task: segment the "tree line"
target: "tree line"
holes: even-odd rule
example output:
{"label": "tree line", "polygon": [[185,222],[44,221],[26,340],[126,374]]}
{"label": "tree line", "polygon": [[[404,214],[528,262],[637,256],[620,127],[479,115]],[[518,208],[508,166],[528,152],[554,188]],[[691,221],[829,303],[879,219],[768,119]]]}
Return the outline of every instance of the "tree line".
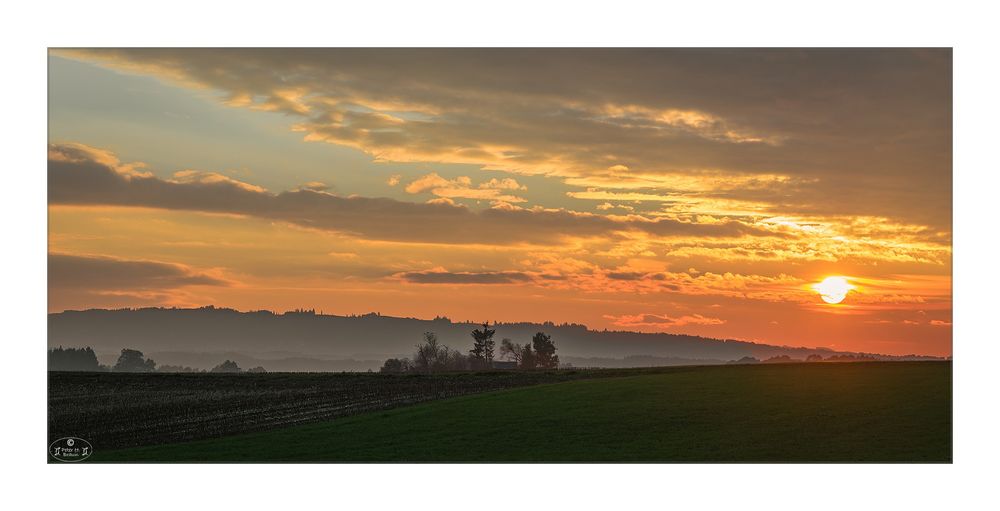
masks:
{"label": "tree line", "polygon": [[497,360],[513,365],[513,368],[524,370],[539,369],[554,369],[559,367],[559,357],[555,354],[556,348],[550,336],[542,332],[536,333],[530,342],[522,345],[507,338],[502,339],[497,352],[494,337],[497,328],[491,328],[487,322],[480,328],[475,329],[470,333],[473,340],[472,348],[465,354],[440,343],[435,333],[425,331],[422,343],[416,345],[416,350],[412,358],[390,358],[385,361],[380,372],[385,373],[403,373],[414,372],[425,373],[446,371],[484,370],[495,369],[495,355],[499,355]]}
{"label": "tree line", "polygon": [[149,373],[153,372],[168,373],[242,373],[267,373],[263,367],[259,366],[244,370],[235,362],[228,359],[209,370],[191,368],[186,366],[170,365],[157,366],[156,362],[151,358],[147,358],[141,351],[132,349],[122,349],[119,357],[114,365],[110,367],[99,363],[95,353],[91,347],[79,348],[65,348],[61,347],[48,350],[48,371],[120,372],[129,373]]}
{"label": "tree line", "polygon": [[804,359],[796,359],[786,355],[773,356],[763,360],[750,356],[745,356],[737,360],[728,361],[727,365],[765,364],[796,363],[806,362],[808,363],[831,362],[871,362],[878,361],[878,357],[862,354],[838,354],[829,356],[825,358],[818,354],[810,354]]}

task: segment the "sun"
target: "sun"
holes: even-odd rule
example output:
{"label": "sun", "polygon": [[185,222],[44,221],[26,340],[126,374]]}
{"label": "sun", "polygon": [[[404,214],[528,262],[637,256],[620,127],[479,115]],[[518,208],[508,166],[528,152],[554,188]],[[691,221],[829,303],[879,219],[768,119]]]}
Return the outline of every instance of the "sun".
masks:
{"label": "sun", "polygon": [[837,304],[843,301],[849,292],[855,288],[845,277],[839,276],[832,276],[826,278],[822,281],[812,286],[815,291],[820,294],[821,299],[828,304]]}

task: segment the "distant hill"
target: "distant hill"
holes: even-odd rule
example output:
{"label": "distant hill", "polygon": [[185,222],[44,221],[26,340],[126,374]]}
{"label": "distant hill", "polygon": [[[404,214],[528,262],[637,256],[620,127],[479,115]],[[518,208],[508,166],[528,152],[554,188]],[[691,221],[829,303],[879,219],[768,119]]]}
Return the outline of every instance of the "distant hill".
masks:
{"label": "distant hill", "polygon": [[[357,316],[320,315],[312,311],[294,311],[282,313],[255,311],[246,312],[209,306],[195,309],[158,308],[70,311],[48,314],[48,346],[92,347],[105,364],[125,347],[141,350],[161,364],[210,367],[227,357],[245,365],[261,365],[270,370],[356,370],[377,369],[385,358],[410,355],[424,332],[434,332],[444,344],[465,351],[471,344],[470,332],[478,325],[467,322],[453,322],[446,318],[428,320],[383,316],[376,313]],[[596,331],[577,324],[499,323],[495,339],[509,338],[517,342],[527,342],[535,332],[544,331],[552,336],[562,360],[578,366],[609,367],[722,363],[747,357],[763,360],[780,356],[802,359],[814,354],[826,357],[836,354],[857,355],[851,352],[838,352],[823,348],[788,347],[676,334]],[[876,355],[877,359],[931,359],[935,357],[895,357]]]}

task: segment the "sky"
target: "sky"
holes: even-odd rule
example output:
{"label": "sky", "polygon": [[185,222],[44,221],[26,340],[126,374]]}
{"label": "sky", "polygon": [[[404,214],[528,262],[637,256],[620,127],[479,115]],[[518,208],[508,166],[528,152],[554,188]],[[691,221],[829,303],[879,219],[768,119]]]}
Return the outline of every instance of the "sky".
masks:
{"label": "sky", "polygon": [[[790,345],[890,354],[952,355],[952,59],[948,49],[54,49],[49,53],[49,312],[89,308],[214,305],[247,310],[308,308],[332,314],[379,312],[385,315],[479,321],[577,322],[598,329],[680,333]],[[828,304],[829,276],[844,299]]]}

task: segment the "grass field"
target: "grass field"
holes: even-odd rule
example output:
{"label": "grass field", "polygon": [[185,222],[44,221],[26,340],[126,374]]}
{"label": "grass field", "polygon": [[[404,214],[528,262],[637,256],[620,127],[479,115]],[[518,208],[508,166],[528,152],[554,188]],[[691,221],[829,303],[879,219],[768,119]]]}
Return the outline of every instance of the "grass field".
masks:
{"label": "grass field", "polygon": [[799,364],[675,368],[656,374],[575,381],[466,396],[271,431],[199,441],[111,451],[96,450],[92,461],[209,462],[281,461],[410,462],[840,462],[950,462],[952,445],[951,362],[897,362],[893,363]]}

